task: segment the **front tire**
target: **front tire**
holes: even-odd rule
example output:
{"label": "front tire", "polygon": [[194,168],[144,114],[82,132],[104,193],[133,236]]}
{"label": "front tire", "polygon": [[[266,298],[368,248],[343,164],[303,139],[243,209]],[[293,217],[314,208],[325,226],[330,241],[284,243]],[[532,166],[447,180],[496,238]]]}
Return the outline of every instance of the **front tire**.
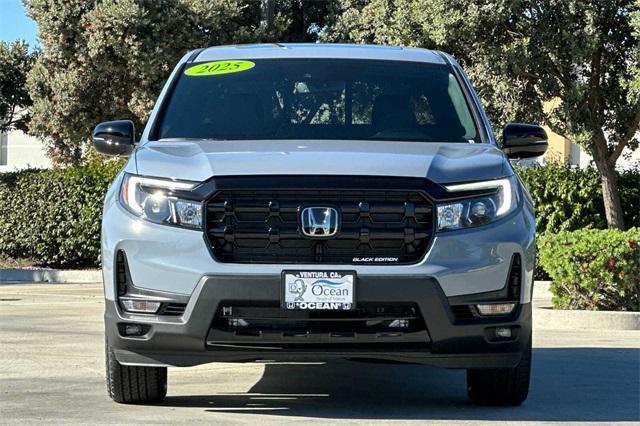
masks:
{"label": "front tire", "polygon": [[471,369],[467,370],[467,388],[469,397],[473,403],[478,405],[517,406],[522,404],[527,398],[530,384],[532,346],[530,337],[527,346],[524,351],[520,362],[516,367],[503,369]]}
{"label": "front tire", "polygon": [[162,401],[165,397],[167,392],[167,367],[152,367],[128,366],[120,364],[116,359],[113,349],[106,342],[106,374],[107,390],[110,398],[118,403],[131,404],[157,403]]}

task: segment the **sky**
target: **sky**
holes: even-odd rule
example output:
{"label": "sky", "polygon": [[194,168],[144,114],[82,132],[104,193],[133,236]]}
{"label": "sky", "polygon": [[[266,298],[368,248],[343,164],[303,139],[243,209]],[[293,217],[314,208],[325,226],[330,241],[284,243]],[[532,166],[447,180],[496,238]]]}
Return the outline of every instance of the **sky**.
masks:
{"label": "sky", "polygon": [[19,38],[28,42],[32,49],[37,45],[36,30],[37,31],[36,23],[26,15],[26,12],[21,0],[0,0],[0,40],[5,41],[13,41]]}

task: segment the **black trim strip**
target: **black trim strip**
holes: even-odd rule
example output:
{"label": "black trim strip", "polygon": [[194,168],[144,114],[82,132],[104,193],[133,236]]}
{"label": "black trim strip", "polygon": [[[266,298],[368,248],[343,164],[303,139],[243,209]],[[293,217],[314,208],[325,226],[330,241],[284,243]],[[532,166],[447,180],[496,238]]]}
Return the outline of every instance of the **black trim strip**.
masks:
{"label": "black trim strip", "polygon": [[449,192],[441,185],[424,178],[415,178],[384,176],[318,175],[248,175],[246,176],[223,176],[210,178],[190,191],[173,191],[172,194],[182,198],[201,200],[206,200],[213,196],[216,192],[224,190],[268,190],[272,189],[285,190],[307,190],[311,189],[326,190],[347,190],[418,191],[423,192],[429,200],[435,203],[458,200],[476,196],[494,195],[498,189]]}
{"label": "black trim strip", "polygon": [[205,50],[205,48],[200,48],[194,50],[186,61],[186,63],[191,63],[195,61],[197,57],[201,52]]}
{"label": "black trim strip", "polygon": [[176,86],[180,78],[180,75],[184,72],[185,66],[188,62],[184,62],[186,63],[181,64],[179,69],[174,76],[174,77],[169,83],[169,85],[165,94],[162,98],[157,100],[161,103],[153,122],[149,133],[148,140],[149,141],[157,140],[159,131],[160,124],[163,121],[167,106],[172,96]]}

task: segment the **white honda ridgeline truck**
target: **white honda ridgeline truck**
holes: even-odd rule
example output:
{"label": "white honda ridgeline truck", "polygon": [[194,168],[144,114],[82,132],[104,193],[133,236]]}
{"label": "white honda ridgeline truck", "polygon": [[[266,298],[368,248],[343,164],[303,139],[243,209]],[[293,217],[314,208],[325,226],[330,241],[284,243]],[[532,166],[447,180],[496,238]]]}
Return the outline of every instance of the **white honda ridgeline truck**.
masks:
{"label": "white honda ridgeline truck", "polygon": [[518,405],[527,398],[531,364],[531,295],[535,258],[533,202],[508,160],[540,156],[547,148],[547,135],[539,126],[511,123],[504,128],[501,140],[497,142],[471,83],[455,60],[441,52],[410,48],[354,45],[274,44],[206,48],[187,53],[173,70],[137,143],[132,121],[111,121],[97,125],[92,136],[98,152],[130,157],[106,195],[102,231],[108,394],[122,404],[160,402],[167,393],[167,366],[189,366],[220,361],[349,359],[373,359],[467,369],[468,396],[478,404]]}

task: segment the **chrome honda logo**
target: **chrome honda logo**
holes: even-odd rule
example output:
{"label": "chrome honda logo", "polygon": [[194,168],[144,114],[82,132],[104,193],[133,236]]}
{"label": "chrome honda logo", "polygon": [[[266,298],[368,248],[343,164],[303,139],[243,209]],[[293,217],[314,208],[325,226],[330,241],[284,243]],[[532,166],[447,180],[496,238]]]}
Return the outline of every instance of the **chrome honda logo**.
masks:
{"label": "chrome honda logo", "polygon": [[301,225],[302,233],[308,237],[322,238],[331,237],[337,234],[339,226],[339,216],[338,212],[335,208],[327,207],[307,207],[302,210],[301,215]]}

